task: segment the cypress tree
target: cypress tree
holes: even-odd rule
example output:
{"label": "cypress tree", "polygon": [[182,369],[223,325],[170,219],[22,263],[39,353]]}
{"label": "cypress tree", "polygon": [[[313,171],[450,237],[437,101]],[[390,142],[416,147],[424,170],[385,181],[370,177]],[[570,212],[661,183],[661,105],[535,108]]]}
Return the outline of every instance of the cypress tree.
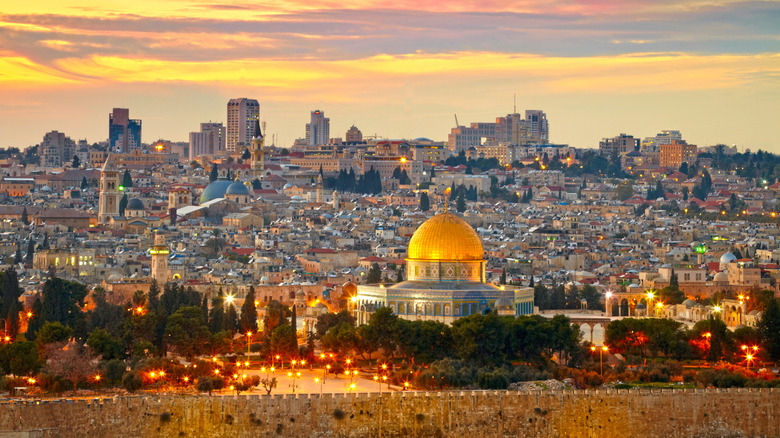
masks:
{"label": "cypress tree", "polygon": [[256,311],[255,303],[256,297],[254,287],[250,286],[241,309],[240,322],[241,330],[245,332],[253,332],[257,330],[258,326],[257,309]]}
{"label": "cypress tree", "polygon": [[420,210],[424,212],[429,210],[430,208],[430,201],[428,196],[426,192],[422,192],[422,193],[420,197]]}
{"label": "cypress tree", "polygon": [[218,170],[217,165],[215,162],[212,166],[211,171],[209,177],[209,181],[212,182],[218,179]]}

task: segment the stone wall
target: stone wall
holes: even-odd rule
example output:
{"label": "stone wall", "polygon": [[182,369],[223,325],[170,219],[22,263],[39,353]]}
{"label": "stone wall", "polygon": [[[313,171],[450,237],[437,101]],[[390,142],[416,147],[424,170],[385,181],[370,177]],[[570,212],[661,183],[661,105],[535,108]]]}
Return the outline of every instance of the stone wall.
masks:
{"label": "stone wall", "polygon": [[780,389],[731,389],[726,390],[613,390],[549,392],[525,392],[487,391],[337,395],[297,395],[220,397],[194,396],[139,396],[97,400],[0,402],[0,437],[273,437],[408,437],[588,437],[630,436],[635,437],[720,437],[725,436],[780,437]]}

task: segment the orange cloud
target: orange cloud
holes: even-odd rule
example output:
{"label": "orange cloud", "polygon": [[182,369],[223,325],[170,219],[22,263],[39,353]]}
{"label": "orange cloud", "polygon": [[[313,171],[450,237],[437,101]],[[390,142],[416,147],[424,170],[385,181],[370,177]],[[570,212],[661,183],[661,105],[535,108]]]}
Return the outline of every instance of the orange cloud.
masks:
{"label": "orange cloud", "polygon": [[57,61],[56,66],[64,72],[83,75],[91,80],[114,82],[181,82],[227,84],[250,84],[259,88],[334,88],[347,87],[354,81],[380,82],[390,79],[396,81],[411,78],[441,77],[454,78],[474,77],[488,81],[499,78],[508,79],[516,78],[545,88],[546,92],[599,91],[644,91],[723,88],[746,83],[759,73],[780,72],[780,54],[742,55],[641,54],[612,56],[574,57],[547,57],[536,55],[520,55],[486,52],[459,52],[447,54],[378,55],[356,60],[332,61],[308,59],[297,60],[250,59],[194,62],[182,62],[153,59],[136,59],[113,56],[95,56],[85,59],[70,58]]}

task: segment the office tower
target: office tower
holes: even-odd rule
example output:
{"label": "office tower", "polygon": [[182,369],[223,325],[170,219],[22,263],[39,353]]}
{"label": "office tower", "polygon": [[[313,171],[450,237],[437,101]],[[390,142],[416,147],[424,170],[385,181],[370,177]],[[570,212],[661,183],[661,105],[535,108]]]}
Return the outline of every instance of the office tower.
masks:
{"label": "office tower", "polygon": [[227,129],[226,150],[231,153],[239,153],[250,146],[251,141],[254,130],[255,123],[259,118],[259,104],[257,100],[245,98],[236,98],[229,101],[227,105]]}
{"label": "office tower", "polygon": [[76,145],[74,141],[63,133],[55,130],[45,134],[42,143],[40,144],[39,151],[42,165],[46,167],[57,167],[71,162],[76,151]]}
{"label": "office tower", "polygon": [[549,140],[549,130],[546,115],[542,110],[525,110],[525,119],[528,124],[529,134],[534,143],[547,144]]}
{"label": "office tower", "polygon": [[120,187],[119,176],[119,171],[116,165],[112,154],[109,153],[101,170],[100,181],[99,209],[98,220],[98,224],[109,224],[111,217],[119,216]]}
{"label": "office tower", "polygon": [[115,108],[109,115],[109,151],[118,152],[127,152],[141,148],[141,119],[129,119],[129,109],[125,108]]}
{"label": "office tower", "polygon": [[357,143],[362,142],[362,133],[357,127],[353,125],[346,133],[345,138],[345,143]]}
{"label": "office tower", "polygon": [[201,123],[200,128],[200,132],[190,132],[189,157],[190,161],[194,160],[203,155],[211,155],[225,149],[226,139],[225,128],[222,123]]}
{"label": "office tower", "polygon": [[689,145],[683,140],[673,140],[671,144],[664,144],[660,145],[660,167],[679,168],[682,163],[694,164],[696,160],[697,150],[697,145]]}
{"label": "office tower", "polygon": [[306,140],[308,145],[311,146],[327,144],[329,140],[329,118],[325,117],[323,112],[319,110],[311,111],[311,122],[306,125]]}

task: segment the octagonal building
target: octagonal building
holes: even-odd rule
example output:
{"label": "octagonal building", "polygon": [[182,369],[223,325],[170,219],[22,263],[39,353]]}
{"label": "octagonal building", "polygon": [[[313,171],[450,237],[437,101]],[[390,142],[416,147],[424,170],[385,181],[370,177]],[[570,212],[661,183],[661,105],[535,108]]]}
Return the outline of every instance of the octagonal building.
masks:
{"label": "octagonal building", "polygon": [[473,228],[459,216],[450,212],[444,212],[425,221],[415,232],[409,243],[406,270],[407,280],[396,284],[375,284],[358,286],[356,295],[350,303],[359,323],[366,323],[372,313],[381,307],[388,307],[401,318],[413,320],[431,320],[450,323],[459,318],[476,313],[483,313],[488,309],[501,315],[517,316],[534,313],[533,288],[510,286],[497,286],[485,282],[485,262],[481,240]]}

